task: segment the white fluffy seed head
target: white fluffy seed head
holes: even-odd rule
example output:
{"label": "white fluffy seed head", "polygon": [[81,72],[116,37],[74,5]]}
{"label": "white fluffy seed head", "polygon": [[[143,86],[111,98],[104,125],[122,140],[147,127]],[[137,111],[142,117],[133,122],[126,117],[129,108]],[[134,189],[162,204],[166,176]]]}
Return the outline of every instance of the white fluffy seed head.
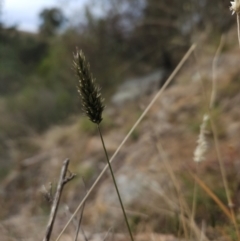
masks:
{"label": "white fluffy seed head", "polygon": [[208,123],[209,117],[206,113],[203,118],[203,121],[200,127],[200,131],[199,136],[197,142],[198,145],[197,146],[194,152],[194,156],[193,160],[196,162],[200,162],[204,160],[205,160],[205,154],[208,148],[206,137],[207,121]]}
{"label": "white fluffy seed head", "polygon": [[235,13],[240,14],[240,0],[235,0],[230,2],[231,4],[230,9],[232,12],[233,15]]}

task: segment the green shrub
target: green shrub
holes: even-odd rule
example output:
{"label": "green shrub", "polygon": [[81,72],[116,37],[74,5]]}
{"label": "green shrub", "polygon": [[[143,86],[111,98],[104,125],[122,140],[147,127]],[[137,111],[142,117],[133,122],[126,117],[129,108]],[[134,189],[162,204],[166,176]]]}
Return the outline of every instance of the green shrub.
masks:
{"label": "green shrub", "polygon": [[74,104],[70,94],[67,92],[62,91],[54,92],[47,89],[39,89],[27,87],[17,95],[13,97],[8,99],[8,107],[10,111],[14,113],[17,118],[21,120],[28,126],[38,131],[43,131],[52,124],[60,123],[76,108]]}

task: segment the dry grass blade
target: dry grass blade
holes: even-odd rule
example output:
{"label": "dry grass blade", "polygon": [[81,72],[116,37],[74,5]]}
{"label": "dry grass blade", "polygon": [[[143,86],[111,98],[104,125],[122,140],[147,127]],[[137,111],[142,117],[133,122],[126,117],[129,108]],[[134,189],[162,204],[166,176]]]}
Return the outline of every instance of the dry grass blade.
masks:
{"label": "dry grass blade", "polygon": [[103,241],[106,241],[110,233],[113,232],[112,226],[111,229],[110,227],[103,239]]}
{"label": "dry grass blade", "polygon": [[76,231],[76,233],[74,241],[77,241],[78,240],[78,236],[81,224],[83,216],[84,208],[85,208],[85,204],[84,202],[82,209],[79,219]]}
{"label": "dry grass blade", "polygon": [[[77,241],[78,239],[79,232],[81,228],[80,229],[83,217],[84,210],[85,208],[85,204],[87,203],[84,203],[81,211],[77,226],[76,231],[75,240],[73,241]],[[86,191],[87,191],[84,179],[82,179],[83,184]],[[85,235],[84,231],[83,230],[83,235],[85,240],[87,240],[86,236]]]}
{"label": "dry grass blade", "polygon": [[[169,77],[163,86],[157,93],[150,103],[136,122],[126,136],[113,155],[110,160],[110,164],[112,162],[122,147],[124,145],[131,135],[136,128],[148,112],[152,106],[156,101],[162,94],[163,92],[173,79],[186,61],[190,56],[196,47],[196,44],[193,44],[186,53],[178,65],[173,72]],[[73,214],[59,235],[56,240],[57,241],[59,240],[66,229],[71,222],[71,221],[75,216],[78,212],[79,210],[90,194],[96,186],[99,181],[108,168],[108,165],[106,165],[94,183]]]}
{"label": "dry grass blade", "polygon": [[194,174],[190,172],[190,174],[195,180],[204,191],[211,197],[224,213],[231,221],[233,221],[232,216],[230,212],[227,208],[222,202],[212,191],[203,181]]}

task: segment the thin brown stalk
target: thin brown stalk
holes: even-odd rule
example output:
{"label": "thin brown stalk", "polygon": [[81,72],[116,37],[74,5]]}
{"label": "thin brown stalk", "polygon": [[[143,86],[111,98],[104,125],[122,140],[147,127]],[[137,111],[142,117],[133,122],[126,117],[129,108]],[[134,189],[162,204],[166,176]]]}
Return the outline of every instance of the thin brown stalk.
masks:
{"label": "thin brown stalk", "polygon": [[49,220],[46,231],[43,241],[49,241],[51,236],[52,231],[56,216],[59,205],[60,200],[63,189],[66,183],[73,179],[75,176],[74,174],[70,174],[70,176],[67,176],[68,167],[69,163],[69,159],[66,159],[63,163],[59,180],[57,187],[57,188],[53,202],[50,215]]}
{"label": "thin brown stalk", "polygon": [[192,173],[190,173],[190,174],[203,190],[211,197],[220,208],[223,212],[229,219],[233,221],[232,218],[232,216],[230,212],[227,208],[222,202],[211,190],[203,181],[194,174]]}
{"label": "thin brown stalk", "polygon": [[84,208],[85,208],[85,204],[84,202],[82,209],[78,222],[76,230],[76,233],[74,241],[77,241],[79,233],[82,220],[83,216]]}
{"label": "thin brown stalk", "polygon": [[[133,126],[125,137],[109,161],[110,161],[111,164],[112,162],[123,146],[129,138],[133,132],[145,116],[156,101],[162,94],[166,88],[182,67],[186,61],[190,56],[196,47],[196,44],[193,44],[186,53],[182,59],[173,72],[169,77],[165,83],[152,100],[147,107]],[[60,233],[56,240],[57,241],[59,241],[60,238],[79,210],[87,199],[98,183],[108,168],[108,165],[106,165],[98,177],[89,190],[86,195],[80,203],[79,205],[76,209],[72,216],[66,224],[62,231]]]}
{"label": "thin brown stalk", "polygon": [[104,151],[107,161],[108,165],[112,178],[117,195],[120,203],[123,214],[127,227],[131,240],[134,241],[133,235],[130,227],[126,213],[122,200],[118,187],[113,170],[111,164],[109,160],[108,153],[106,149],[105,144],[100,127],[101,126],[97,125],[99,133],[103,147]]}
{"label": "thin brown stalk", "polygon": [[112,227],[110,228],[109,229],[106,234],[104,238],[103,237],[103,241],[106,241],[110,233],[113,232]]}

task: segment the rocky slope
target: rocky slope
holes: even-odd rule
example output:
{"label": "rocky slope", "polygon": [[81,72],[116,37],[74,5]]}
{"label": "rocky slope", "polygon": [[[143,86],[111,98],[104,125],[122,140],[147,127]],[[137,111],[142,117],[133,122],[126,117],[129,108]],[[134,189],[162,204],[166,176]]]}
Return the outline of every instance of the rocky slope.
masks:
{"label": "rocky slope", "polygon": [[[178,205],[176,190],[176,185],[168,169],[169,165],[182,189],[182,195],[187,197],[194,191],[188,186],[188,182],[193,182],[190,177],[186,178],[189,171],[195,171],[195,164],[192,159],[203,116],[207,111],[206,104],[211,93],[212,75],[212,64],[215,48],[210,50],[201,48],[197,50],[198,59],[196,64],[192,57],[174,80],[175,84],[166,90],[163,95],[154,105],[146,117],[134,132],[115,159],[113,166],[119,186],[133,230],[138,235],[136,240],[175,240],[174,236],[160,235],[160,233],[172,233],[176,235],[176,225],[172,217]],[[14,168],[1,182],[1,221],[0,230],[1,240],[40,240],[43,236],[50,207],[43,197],[42,186],[48,187],[49,181],[55,187],[63,160],[69,157],[71,161],[70,170],[77,174],[76,178],[66,186],[59,211],[54,232],[54,238],[58,234],[62,227],[106,164],[100,140],[94,127],[84,117],[73,117],[66,126],[56,126],[40,136],[35,136],[26,141],[38,147],[34,155],[22,160],[22,149],[17,150],[14,156]],[[217,84],[217,97],[215,107],[212,112],[214,121],[217,127],[221,154],[228,176],[231,177],[240,171],[240,151],[239,136],[240,130],[240,113],[239,109],[240,97],[240,56],[238,48],[222,52],[218,60],[216,76]],[[84,212],[83,228],[90,240],[103,240],[103,233],[110,229],[117,233],[122,233],[126,231],[118,201],[108,172],[103,177],[88,200]],[[122,106],[109,105],[106,109],[102,126],[108,151],[111,156],[156,92],[130,100]],[[208,147],[204,163],[200,163],[199,175],[205,181],[212,180],[212,176],[216,174],[216,179],[221,183],[217,158],[214,145],[213,134],[209,124],[207,133]],[[72,240],[75,227],[73,222],[70,226],[62,240]],[[116,233],[115,240],[127,240],[126,235]],[[200,216],[198,221],[207,220],[207,215]],[[218,188],[218,184],[210,182],[211,188]],[[232,191],[237,200],[237,191],[233,187]],[[235,180],[232,186],[238,185],[238,180]],[[86,183],[84,188],[82,177]]]}

